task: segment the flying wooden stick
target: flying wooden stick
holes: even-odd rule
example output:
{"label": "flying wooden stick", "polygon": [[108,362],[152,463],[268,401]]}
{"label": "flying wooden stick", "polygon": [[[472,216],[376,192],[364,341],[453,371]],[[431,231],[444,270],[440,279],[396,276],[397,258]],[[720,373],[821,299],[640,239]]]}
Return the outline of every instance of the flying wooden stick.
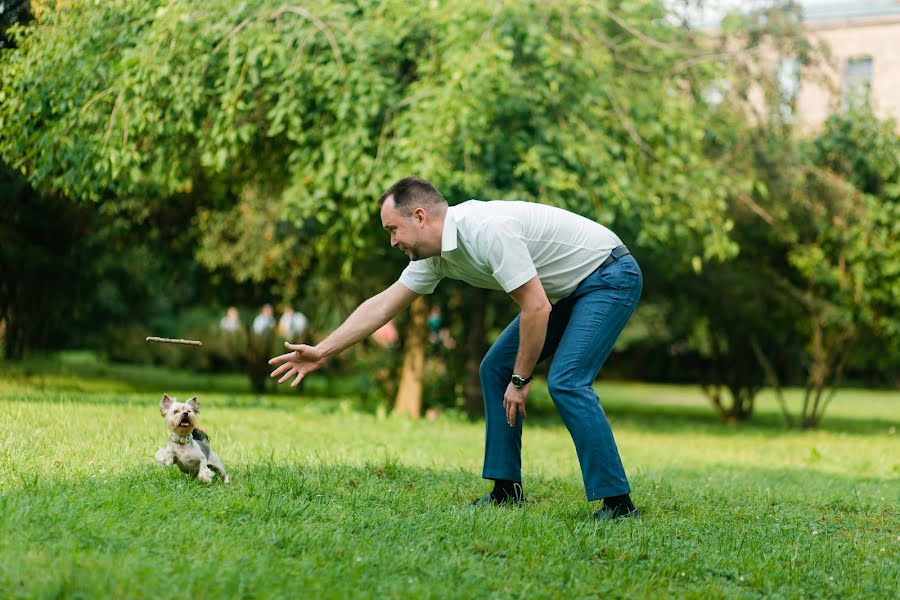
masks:
{"label": "flying wooden stick", "polygon": [[202,342],[197,340],[177,339],[147,336],[146,341],[154,342],[169,343],[189,345],[193,345],[202,346]]}

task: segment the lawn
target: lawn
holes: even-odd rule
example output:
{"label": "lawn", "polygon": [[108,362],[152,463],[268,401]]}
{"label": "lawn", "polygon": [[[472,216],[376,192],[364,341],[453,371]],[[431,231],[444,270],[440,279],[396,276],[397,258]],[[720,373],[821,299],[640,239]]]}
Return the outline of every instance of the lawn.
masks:
{"label": "lawn", "polygon": [[[480,477],[484,425],[451,413],[417,422],[362,410],[351,398],[320,398],[311,379],[308,393],[248,394],[241,379],[76,361],[73,356],[20,365],[0,365],[0,597],[126,597],[130,598],[427,597],[896,597],[900,584],[900,443],[900,392],[846,390],[837,395],[819,431],[785,430],[771,396],[760,398],[758,423],[730,427],[719,424],[695,388],[600,382],[597,388],[612,423],[642,520],[599,524],[591,521],[571,440],[542,390],[536,388],[523,439],[524,486],[531,501],[523,508],[474,508],[467,503],[489,487]],[[232,484],[205,486],[171,468],[158,468],[152,458],[167,436],[156,406],[163,391],[181,398],[199,395],[201,424],[233,476]]]}

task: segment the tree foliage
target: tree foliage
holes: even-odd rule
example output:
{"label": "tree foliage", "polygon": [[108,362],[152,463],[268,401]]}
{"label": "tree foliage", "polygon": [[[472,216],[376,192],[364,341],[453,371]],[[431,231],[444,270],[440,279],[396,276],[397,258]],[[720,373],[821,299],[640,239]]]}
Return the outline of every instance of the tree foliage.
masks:
{"label": "tree foliage", "polygon": [[829,398],[848,370],[880,365],[873,372],[891,373],[900,360],[895,335],[900,302],[898,268],[896,181],[900,146],[894,122],[879,122],[867,110],[837,113],[828,120],[823,131],[806,142],[792,126],[791,109],[778,86],[776,66],[780,57],[796,60],[813,72],[828,50],[813,47],[806,39],[794,6],[777,6],[726,20],[718,50],[733,84],[721,87],[719,118],[711,121],[708,132],[712,148],[736,169],[747,174],[754,184],[748,189],[731,188],[729,214],[735,224],[731,237],[741,250],[734,259],[674,278],[652,263],[646,279],[663,291],[654,306],[665,313],[662,328],[671,352],[671,362],[686,370],[688,379],[700,381],[718,412],[730,422],[750,419],[756,393],[767,385],[775,389],[788,424],[796,422],[779,391],[785,382],[804,384],[807,390],[797,423],[814,427],[822,417]]}
{"label": "tree foliage", "polygon": [[[35,22],[13,24],[6,34],[17,47],[0,52],[0,157],[36,189],[101,209],[114,223],[150,242],[181,228],[173,256],[194,255],[209,276],[265,289],[288,301],[300,298],[316,323],[333,323],[357,301],[395,279],[404,262],[387,248],[374,201],[392,181],[412,173],[431,178],[453,203],[470,197],[535,200],[562,206],[609,225],[630,245],[648,272],[646,297],[666,314],[669,342],[681,340],[699,360],[697,374],[715,399],[726,388],[734,399],[733,410],[716,401],[724,417],[749,418],[757,389],[796,375],[796,364],[814,391],[837,379],[854,344],[891,342],[896,357],[897,323],[897,138],[886,126],[862,117],[838,118],[810,145],[796,142],[772,73],[757,59],[763,46],[811,66],[820,52],[803,37],[792,3],[724,21],[720,40],[673,23],[662,1],[574,0],[474,3],[461,0],[319,0],[294,6],[277,0],[247,1],[70,0],[42,5]],[[484,336],[506,315],[492,296],[458,306],[478,306],[478,324],[465,330]],[[768,98],[762,111],[749,98],[760,87]],[[477,352],[484,340],[466,339],[463,346]],[[710,100],[726,80],[722,103]]]}
{"label": "tree foliage", "polygon": [[661,4],[532,2],[485,6],[464,2],[316,2],[301,8],[263,0],[251,3],[120,0],[108,3],[72,2],[43,16],[33,27],[14,29],[22,48],[4,57],[2,71],[7,85],[0,109],[0,152],[35,183],[77,198],[104,201],[111,197],[176,197],[197,189],[220,196],[227,212],[244,189],[254,186],[279,208],[282,219],[310,234],[304,247],[318,256],[338,256],[345,272],[377,242],[371,202],[397,175],[415,171],[433,179],[454,198],[464,194],[540,199],[561,204],[632,230],[644,245],[664,245],[701,256],[721,258],[733,253],[724,201],[727,175],[703,153],[704,121],[702,108],[688,92],[694,72],[677,65],[692,48],[679,30],[664,23]]}
{"label": "tree foliage", "polygon": [[[373,201],[391,181],[412,172],[429,177],[454,201],[469,197],[534,199],[561,205],[611,225],[679,270],[734,254],[725,198],[737,179],[705,152],[705,106],[695,92],[715,71],[689,60],[703,51],[690,34],[665,22],[662,4],[614,2],[531,2],[484,5],[460,1],[437,3],[320,1],[297,7],[270,0],[243,3],[122,0],[98,4],[76,0],[42,12],[34,26],[12,29],[21,48],[3,56],[0,72],[8,84],[0,101],[0,153],[35,184],[73,198],[104,203],[194,203],[198,208],[194,223],[200,232],[198,258],[210,269],[227,269],[238,281],[265,282],[292,280],[277,287],[286,298],[317,292],[340,300],[391,280],[403,265],[399,258],[386,258]],[[360,286],[349,294],[341,283],[351,278]]]}

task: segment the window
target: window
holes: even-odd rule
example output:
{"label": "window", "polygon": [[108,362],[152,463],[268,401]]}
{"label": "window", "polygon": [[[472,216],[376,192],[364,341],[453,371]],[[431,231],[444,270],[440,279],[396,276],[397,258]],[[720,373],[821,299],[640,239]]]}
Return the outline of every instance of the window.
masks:
{"label": "window", "polygon": [[842,104],[844,108],[853,108],[868,105],[870,98],[873,68],[872,57],[860,57],[848,59],[844,76],[842,88]]}

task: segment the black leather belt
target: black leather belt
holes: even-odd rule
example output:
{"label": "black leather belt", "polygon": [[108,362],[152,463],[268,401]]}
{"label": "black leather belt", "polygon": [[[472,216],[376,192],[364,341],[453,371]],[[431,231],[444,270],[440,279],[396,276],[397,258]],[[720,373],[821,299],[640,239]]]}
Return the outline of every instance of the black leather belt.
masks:
{"label": "black leather belt", "polygon": [[598,270],[603,270],[615,261],[623,256],[630,254],[629,249],[624,245],[620,245],[612,250],[611,254],[599,265]]}

